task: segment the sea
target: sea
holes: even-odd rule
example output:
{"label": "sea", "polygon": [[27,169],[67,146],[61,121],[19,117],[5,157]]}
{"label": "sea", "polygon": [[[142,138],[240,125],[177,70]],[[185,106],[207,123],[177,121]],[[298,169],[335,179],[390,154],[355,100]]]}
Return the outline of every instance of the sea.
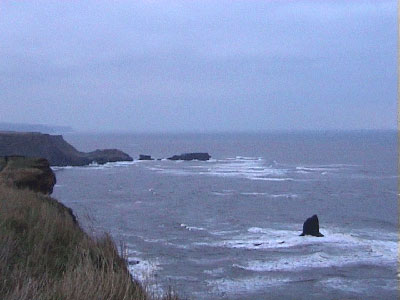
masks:
{"label": "sea", "polygon": [[[119,148],[136,159],[132,162],[120,162],[101,165],[94,164],[84,167],[53,167],[58,179],[53,196],[72,209],[85,229],[92,234],[109,233],[127,256],[131,273],[156,295],[172,289],[183,299],[338,299],[398,299],[398,140],[396,131],[303,131],[291,132],[279,131],[259,133],[169,134],[113,134],[73,133],[64,135],[65,139],[79,150],[88,151],[104,148]],[[301,236],[303,222],[314,214],[318,215],[322,237]],[[187,152],[207,152],[213,157],[208,161],[169,161],[164,158]],[[152,161],[138,161],[139,154],[148,154],[156,159]]]}

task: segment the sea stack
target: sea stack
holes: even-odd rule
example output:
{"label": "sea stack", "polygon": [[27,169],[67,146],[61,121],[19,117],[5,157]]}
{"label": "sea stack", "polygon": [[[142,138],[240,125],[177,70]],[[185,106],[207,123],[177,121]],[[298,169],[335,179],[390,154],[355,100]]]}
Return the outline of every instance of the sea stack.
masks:
{"label": "sea stack", "polygon": [[324,235],[319,232],[319,221],[317,215],[313,215],[313,216],[309,218],[304,222],[303,227],[303,231],[301,235],[300,236],[310,235],[313,236],[319,237],[323,237]]}

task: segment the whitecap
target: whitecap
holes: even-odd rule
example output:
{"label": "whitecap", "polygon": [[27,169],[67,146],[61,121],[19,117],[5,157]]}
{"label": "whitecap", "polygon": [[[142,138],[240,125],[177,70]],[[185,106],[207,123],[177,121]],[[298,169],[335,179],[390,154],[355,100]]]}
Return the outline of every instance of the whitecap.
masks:
{"label": "whitecap", "polygon": [[309,236],[301,237],[299,235],[300,231],[286,230],[277,230],[268,228],[250,227],[247,234],[243,233],[223,240],[208,244],[209,247],[222,247],[263,251],[285,249],[289,250],[299,248],[311,252],[311,254],[299,255],[294,255],[277,259],[259,260],[247,262],[246,264],[236,264],[235,267],[253,271],[296,271],[306,269],[336,267],[360,264],[381,265],[391,266],[397,263],[397,254],[398,248],[396,240],[379,240],[369,237],[370,238],[363,237],[355,232],[349,233],[343,233],[332,230],[323,230],[325,237],[322,238]]}
{"label": "whitecap", "polygon": [[252,178],[247,178],[253,180],[270,181],[294,181],[294,179],[292,178],[281,178],[265,177],[250,177]]}
{"label": "whitecap", "polygon": [[54,171],[62,170],[67,169],[71,169],[75,167],[71,166],[51,166],[51,169]]}
{"label": "whitecap", "polygon": [[323,173],[324,176],[327,172],[336,172],[357,167],[359,167],[359,165],[345,164],[326,164],[324,165],[304,165],[295,167],[296,173],[301,174],[305,174],[309,173],[318,172]]}
{"label": "whitecap", "polygon": [[170,280],[181,281],[186,281],[197,282],[198,280],[198,278],[193,276],[180,276],[172,275],[168,275],[167,274],[166,279]]}
{"label": "whitecap", "polygon": [[[210,233],[217,236],[225,236],[227,235],[236,234],[240,232],[240,230],[217,230],[215,231],[211,231]],[[204,245],[209,245],[211,244],[204,243]],[[198,242],[197,244],[199,244]]]}
{"label": "whitecap", "polygon": [[268,195],[268,193],[262,192],[242,192],[239,194],[246,196],[261,196]]}
{"label": "whitecap", "polygon": [[327,279],[321,280],[319,283],[323,285],[326,288],[337,290],[341,290],[353,293],[363,293],[370,289],[371,285],[379,287],[386,290],[397,290],[397,284],[395,279],[392,280],[376,278],[360,279],[356,279],[337,277],[332,277]]}
{"label": "whitecap", "polygon": [[160,295],[164,292],[157,283],[156,276],[156,272],[162,270],[161,264],[159,260],[144,260],[140,257],[130,256],[128,259],[128,267],[129,271],[133,278],[139,281],[147,287],[154,293]]}
{"label": "whitecap", "polygon": [[149,169],[163,174],[184,175],[203,175],[219,177],[244,178],[251,180],[278,181],[285,181],[293,179],[284,177],[288,170],[286,169],[282,169],[265,165],[265,160],[261,157],[247,157],[237,156],[239,157],[216,160],[206,164],[199,164],[186,166],[177,168],[172,165],[156,168],[149,168]]}
{"label": "whitecap", "polygon": [[207,161],[206,162],[210,163],[214,163],[218,161],[217,159],[210,159]]}
{"label": "whitecap", "polygon": [[164,171],[164,169],[156,166],[157,167],[147,167],[148,170],[155,171]]}
{"label": "whitecap", "polygon": [[225,269],[221,267],[217,268],[209,270],[205,270],[202,272],[208,275],[215,276],[217,276],[222,275],[225,271]]}
{"label": "whitecap", "polygon": [[382,253],[382,248],[378,249],[374,247],[368,247],[365,245],[359,245],[355,247],[357,251],[346,251],[347,249],[343,250],[340,254],[333,255],[323,251],[319,251],[311,254],[303,255],[295,255],[278,259],[261,260],[251,261],[244,265],[235,264],[234,267],[236,267],[251,271],[262,272],[287,271],[289,272],[302,271],[307,269],[339,267],[362,264],[377,265],[389,265],[396,262],[396,258],[384,257],[384,254],[390,254],[388,253]]}
{"label": "whitecap", "polygon": [[270,197],[275,198],[296,198],[299,196],[296,194],[271,194]]}
{"label": "whitecap", "polygon": [[261,157],[252,157],[240,156],[236,156],[235,159],[238,160],[258,160],[263,158]]}
{"label": "whitecap", "polygon": [[299,196],[296,194],[272,194],[265,192],[241,192],[240,195],[247,196],[265,196],[269,198],[285,198],[289,199],[292,198],[296,198]]}
{"label": "whitecap", "polygon": [[294,168],[299,172],[306,173],[314,172],[329,171],[335,171],[339,170],[338,168],[334,168],[320,167],[298,167]]}
{"label": "whitecap", "polygon": [[233,295],[237,296],[238,293],[247,293],[248,291],[255,292],[253,291],[263,290],[268,287],[273,286],[281,285],[286,282],[289,282],[289,279],[285,278],[275,278],[267,276],[255,276],[251,277],[236,279],[227,279],[225,278],[213,280],[206,280],[207,285],[211,286],[214,293]]}
{"label": "whitecap", "polygon": [[140,161],[120,161],[118,162],[110,162],[103,164],[99,164],[95,162],[93,162],[87,165],[83,166],[61,166],[63,167],[55,166],[51,167],[54,171],[65,169],[69,169],[90,170],[101,170],[118,167],[128,167],[136,164]]}
{"label": "whitecap", "polygon": [[211,192],[211,194],[218,196],[228,196],[234,194],[231,192]]}
{"label": "whitecap", "polygon": [[180,223],[180,226],[190,231],[204,231],[205,229],[201,227],[189,226],[186,224],[182,223],[181,225]]}

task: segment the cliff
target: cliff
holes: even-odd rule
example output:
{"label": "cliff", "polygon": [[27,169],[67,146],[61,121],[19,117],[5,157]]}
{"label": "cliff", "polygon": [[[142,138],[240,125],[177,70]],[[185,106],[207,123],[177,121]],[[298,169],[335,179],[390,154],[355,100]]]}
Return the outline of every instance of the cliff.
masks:
{"label": "cliff", "polygon": [[30,184],[19,186],[20,179],[18,174],[22,171],[30,183],[40,172],[43,180],[47,177],[48,185],[52,189],[55,182],[55,178],[46,160],[20,157],[2,157],[0,161],[0,177],[7,173],[7,184],[0,179],[0,299],[5,300],[55,299],[62,300],[84,300],[88,299],[111,300],[179,300],[171,291],[160,297],[153,296],[137,281],[130,274],[126,260],[119,255],[116,245],[109,235],[92,237],[82,230],[70,209],[56,200],[41,193],[34,193],[38,186]]}
{"label": "cliff", "polygon": [[19,132],[11,132],[5,131],[0,133],[0,156],[13,156],[18,155],[22,156],[39,158],[39,157],[47,159],[51,166],[80,166],[87,165],[93,162],[100,164],[119,161],[132,161],[133,159],[127,154],[119,150],[115,149],[96,150],[96,151],[85,153],[79,151],[65,141],[61,135],[52,135],[33,132],[27,132],[23,133]]}
{"label": "cliff", "polygon": [[45,159],[26,158],[21,156],[12,156],[10,157],[0,157],[0,184],[23,189],[27,188],[35,192],[40,192],[44,194],[51,194],[56,183],[56,179],[55,175],[50,167],[49,162]]}

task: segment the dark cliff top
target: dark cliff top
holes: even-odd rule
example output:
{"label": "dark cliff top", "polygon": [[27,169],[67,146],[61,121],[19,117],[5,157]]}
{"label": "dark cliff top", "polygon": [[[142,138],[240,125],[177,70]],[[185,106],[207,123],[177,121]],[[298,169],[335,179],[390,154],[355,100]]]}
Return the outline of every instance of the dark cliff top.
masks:
{"label": "dark cliff top", "polygon": [[41,157],[47,159],[52,166],[65,166],[69,165],[74,166],[80,166],[87,165],[93,162],[103,164],[108,162],[125,161],[132,161],[133,159],[127,154],[119,150],[115,149],[96,150],[92,152],[87,153],[79,151],[74,147],[63,139],[62,135],[57,135],[43,134],[39,132],[26,132],[0,131],[0,156],[4,156],[19,155],[27,157]]}
{"label": "dark cliff top", "polygon": [[48,135],[50,134],[45,134],[38,132],[27,132],[11,131],[0,131],[0,134],[15,135]]}

